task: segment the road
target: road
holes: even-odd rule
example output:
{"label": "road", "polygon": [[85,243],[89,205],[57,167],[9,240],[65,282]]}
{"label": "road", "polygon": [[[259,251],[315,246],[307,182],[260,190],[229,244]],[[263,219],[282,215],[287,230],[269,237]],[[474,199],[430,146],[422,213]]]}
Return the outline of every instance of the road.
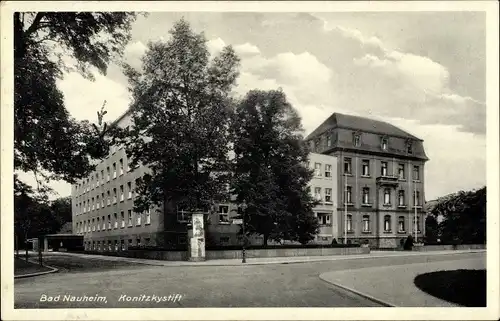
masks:
{"label": "road", "polygon": [[[37,277],[15,280],[15,308],[140,308],[207,307],[360,307],[377,306],[376,304],[363,298],[336,288],[320,279],[319,275],[324,272],[428,262],[456,261],[458,266],[460,261],[474,259],[485,260],[485,253],[470,253],[446,255],[428,255],[401,257],[375,258],[323,262],[243,266],[168,267],[158,266],[150,266],[69,256],[46,257],[47,264],[62,267],[61,272]],[[105,297],[106,302],[63,302],[65,295],[79,297]],[[133,301],[119,300],[122,295],[131,297],[145,295],[142,301]],[[41,301],[43,294],[46,298],[61,296],[58,302]],[[166,297],[164,301],[154,302],[153,295],[161,298]],[[169,295],[178,295],[176,300],[168,300]],[[145,301],[149,295],[151,301]]]}

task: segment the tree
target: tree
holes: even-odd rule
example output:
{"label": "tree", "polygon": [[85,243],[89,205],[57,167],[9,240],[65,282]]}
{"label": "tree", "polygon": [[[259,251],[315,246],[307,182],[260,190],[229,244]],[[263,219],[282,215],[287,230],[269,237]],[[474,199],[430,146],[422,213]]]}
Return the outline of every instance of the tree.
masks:
{"label": "tree", "polygon": [[65,223],[73,221],[72,220],[72,208],[71,197],[62,197],[64,198],[59,198],[51,202],[50,207],[51,210],[60,223],[62,227]]}
{"label": "tree", "polygon": [[316,204],[308,190],[308,184],[312,176],[312,171],[305,166],[308,160],[308,150],[303,141],[301,120],[295,109],[289,104],[284,93],[280,90],[274,91],[259,91],[255,90],[248,93],[244,99],[237,106],[233,128],[235,157],[233,190],[238,202],[245,204],[244,219],[246,231],[263,235],[265,246],[270,238],[277,241],[285,240],[298,241],[304,244],[311,240],[318,231],[319,225],[311,210]]}
{"label": "tree", "polygon": [[57,87],[57,80],[63,78],[63,71],[76,70],[89,79],[93,79],[92,67],[105,75],[108,64],[122,54],[124,47],[130,38],[130,29],[136,17],[136,13],[106,12],[15,12],[14,17],[14,67],[15,89],[14,108],[15,112],[14,155],[14,165],[16,170],[34,173],[38,183],[42,184],[50,179],[63,179],[69,182],[84,177],[93,169],[91,159],[100,159],[107,154],[110,141],[106,135],[110,132],[103,126],[94,126],[87,121],[79,122],[70,116],[64,104],[63,94]]}
{"label": "tree", "polygon": [[432,215],[428,215],[425,220],[425,242],[429,244],[433,244],[437,243],[438,237],[439,239],[438,223],[436,218]]}
{"label": "tree", "polygon": [[173,204],[187,211],[210,208],[212,201],[227,196],[225,185],[228,179],[229,123],[233,106],[230,93],[238,74],[239,60],[231,47],[225,47],[220,54],[210,60],[204,35],[194,33],[187,22],[181,20],[175,24],[170,32],[172,36],[168,42],[156,42],[148,44],[148,49],[142,60],[142,71],[137,71],[128,66],[126,68],[130,83],[133,100],[130,110],[132,125],[125,128],[121,134],[120,144],[125,145],[127,155],[131,158],[131,167],[140,163],[148,168],[147,174],[139,181],[137,197],[134,203],[134,210],[140,212],[147,210],[152,204],[163,207],[164,213],[169,213],[168,206]]}
{"label": "tree", "polygon": [[[24,243],[26,247],[26,260],[28,257],[28,248],[26,243],[29,238],[38,237],[42,235],[58,232],[62,225],[60,219],[57,217],[49,204],[46,194],[42,191],[37,193],[29,186],[18,180],[15,175],[14,207],[14,228],[17,244]],[[17,245],[16,250],[19,249]]]}
{"label": "tree", "polygon": [[442,198],[438,199],[438,202],[431,212],[434,216],[443,215],[443,220],[439,225],[439,233],[443,244],[484,244],[486,241],[486,186],[476,191],[461,191],[457,193],[448,195]]}

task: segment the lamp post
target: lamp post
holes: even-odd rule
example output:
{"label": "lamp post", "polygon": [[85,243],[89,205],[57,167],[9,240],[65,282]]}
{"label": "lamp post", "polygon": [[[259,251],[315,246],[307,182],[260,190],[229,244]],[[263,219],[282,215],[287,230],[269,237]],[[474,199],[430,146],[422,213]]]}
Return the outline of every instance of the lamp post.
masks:
{"label": "lamp post", "polygon": [[344,225],[344,244],[347,244],[347,230],[348,232],[347,225],[347,174],[346,172],[344,176],[345,178],[345,187],[344,206],[344,212],[345,210],[344,217],[345,222]]}
{"label": "lamp post", "polygon": [[245,210],[243,210],[242,221],[242,231],[243,235],[242,256],[242,263],[246,263],[246,259],[245,246],[246,241],[245,224]]}

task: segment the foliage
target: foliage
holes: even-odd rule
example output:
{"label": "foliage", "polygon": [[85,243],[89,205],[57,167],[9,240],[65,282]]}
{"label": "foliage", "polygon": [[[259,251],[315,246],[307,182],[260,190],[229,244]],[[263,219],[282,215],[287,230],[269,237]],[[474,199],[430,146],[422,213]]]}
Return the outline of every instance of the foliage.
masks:
{"label": "foliage", "polygon": [[44,178],[46,183],[50,179],[63,179],[70,182],[83,177],[93,169],[90,159],[101,158],[106,155],[109,147],[109,140],[104,137],[107,132],[101,122],[98,126],[91,124],[87,121],[79,122],[72,118],[65,107],[63,94],[57,87],[57,80],[62,78],[65,71],[76,70],[89,79],[93,78],[92,69],[95,68],[105,75],[108,64],[114,59],[120,56],[130,37],[131,26],[136,17],[136,13],[106,12],[15,12],[14,17],[14,69],[15,89],[14,108],[15,112],[14,159],[15,169],[35,173],[38,182],[43,183],[38,176]]}
{"label": "foliage", "polygon": [[45,234],[55,233],[60,229],[62,225],[61,221],[51,207],[47,199],[46,194],[42,193],[35,193],[31,187],[23,183],[15,176],[14,209],[14,222],[15,232],[20,238],[20,242],[27,240],[29,238],[41,236]]}
{"label": "foliage", "polygon": [[476,191],[461,191],[439,199],[435,207],[431,210],[431,214],[436,217],[442,214],[443,220],[438,226],[441,242],[444,244],[484,244],[486,241],[486,186]]}
{"label": "foliage", "polygon": [[186,210],[205,209],[211,206],[211,201],[227,197],[225,185],[228,179],[229,123],[233,106],[230,96],[230,92],[238,75],[239,60],[231,47],[225,47],[219,55],[210,60],[204,35],[194,33],[187,22],[181,20],[175,24],[170,32],[172,36],[168,42],[156,42],[148,44],[148,49],[142,60],[142,71],[133,70],[129,65],[125,68],[130,82],[133,101],[130,109],[132,125],[122,130],[119,142],[124,145],[133,167],[140,163],[149,170],[139,182],[137,197],[134,204],[134,211],[145,211],[151,204],[160,205],[175,204]]}
{"label": "foliage", "polygon": [[428,244],[436,244],[439,237],[438,224],[437,219],[432,215],[428,215],[425,220],[425,243]]}
{"label": "foliage", "polygon": [[68,222],[72,222],[72,208],[71,197],[62,197],[64,198],[59,198],[51,202],[50,207],[51,211],[52,211],[59,221],[61,226]]}
{"label": "foliage", "polygon": [[412,250],[414,242],[413,236],[412,235],[408,235],[408,236],[405,241],[404,244],[404,250]]}
{"label": "foliage", "polygon": [[298,241],[304,244],[313,239],[319,228],[319,224],[312,211],[316,203],[308,191],[308,183],[312,177],[312,171],[305,166],[308,160],[308,151],[303,141],[300,118],[296,111],[288,102],[283,91],[255,91],[248,93],[237,107],[232,129],[235,157],[233,191],[237,198],[237,202],[245,204],[245,223],[246,231],[263,235],[265,246],[269,238],[276,241],[287,240]]}

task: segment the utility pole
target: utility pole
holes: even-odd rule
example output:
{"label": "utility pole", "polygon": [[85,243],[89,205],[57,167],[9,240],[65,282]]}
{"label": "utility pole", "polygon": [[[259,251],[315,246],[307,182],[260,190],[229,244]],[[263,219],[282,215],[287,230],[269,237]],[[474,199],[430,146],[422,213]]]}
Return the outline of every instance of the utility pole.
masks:
{"label": "utility pole", "polygon": [[345,190],[344,207],[345,215],[344,220],[345,218],[344,231],[344,244],[347,244],[347,231],[348,233],[347,224],[347,202],[348,200],[347,195],[347,173],[344,173],[345,181]]}

